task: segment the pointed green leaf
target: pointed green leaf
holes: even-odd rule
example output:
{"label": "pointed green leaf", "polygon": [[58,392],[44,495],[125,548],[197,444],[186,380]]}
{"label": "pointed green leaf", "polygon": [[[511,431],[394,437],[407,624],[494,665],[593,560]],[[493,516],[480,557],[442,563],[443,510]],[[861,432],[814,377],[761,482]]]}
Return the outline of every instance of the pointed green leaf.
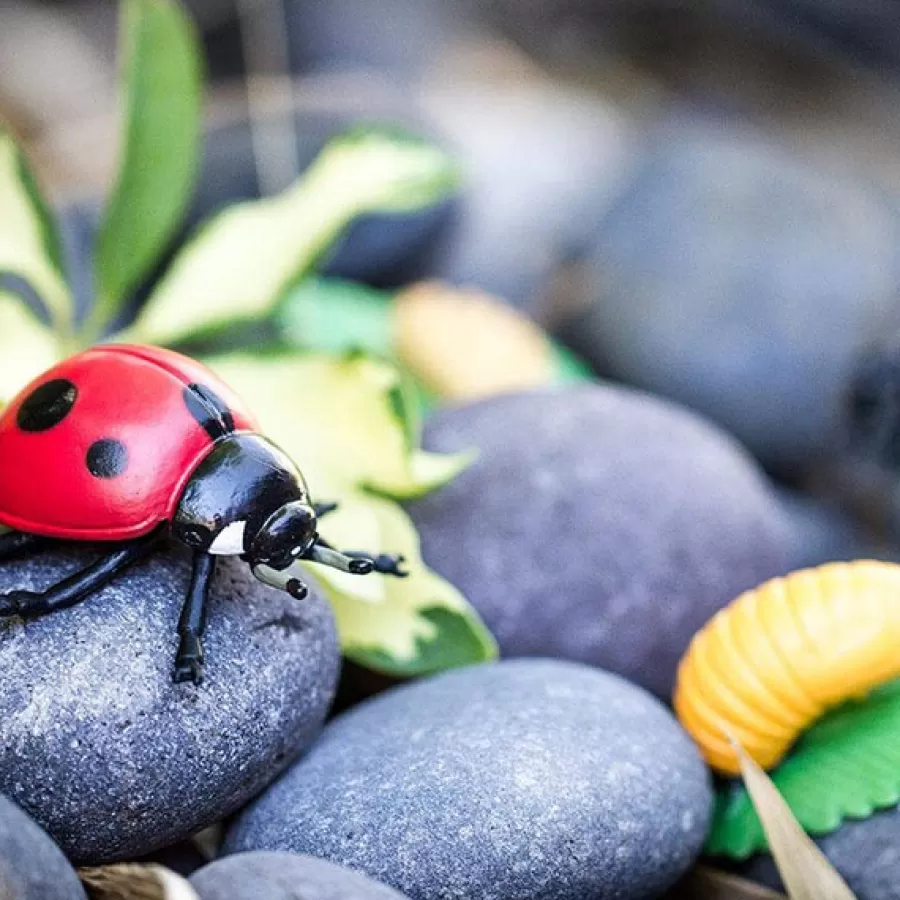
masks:
{"label": "pointed green leaf", "polygon": [[151,268],[178,226],[191,194],[197,165],[201,118],[202,66],[198,43],[191,23],[177,0],[124,0],[121,6],[120,47],[123,89],[123,133],[118,176],[98,234],[95,260],[97,295],[88,329],[89,337],[97,337]]}
{"label": "pointed green leaf", "polygon": [[0,131],[0,275],[12,275],[25,281],[46,305],[57,328],[63,334],[67,334],[71,324],[73,304],[71,294],[63,273],[60,243],[55,221],[22,154],[10,134]]}
{"label": "pointed green leaf", "polygon": [[[895,681],[875,692],[866,700],[852,702],[828,714],[801,737],[791,755],[771,773],[772,780],[806,831],[817,836],[836,830],[845,818],[866,818],[878,809],[894,806],[900,801],[900,681]],[[733,782],[719,792],[713,826],[706,848],[708,853],[742,859],[767,848],[765,834],[746,789]]]}
{"label": "pointed green leaf", "polygon": [[765,832],[780,875],[791,900],[857,900],[836,870],[813,841],[809,838],[775,785],[762,769],[736,742],[735,749],[741,765],[742,778]]}
{"label": "pointed green leaf", "polygon": [[144,311],[129,335],[132,339],[169,345],[236,320],[260,318],[270,313],[289,285],[311,271],[351,222],[364,213],[405,211],[434,204],[447,195],[456,184],[456,171],[443,152],[419,140],[392,133],[371,130],[356,132],[330,142],[300,179],[278,197],[236,205],[210,221],[180,253],[152,295]]}
{"label": "pointed green leaf", "polygon": [[472,454],[433,454],[419,450],[411,406],[403,400],[402,382],[396,367],[361,355],[292,354],[262,358],[245,352],[211,360],[218,372],[257,408],[270,432],[288,446],[298,448],[298,463],[310,476],[329,481],[337,474],[341,482],[355,488],[365,488],[396,498],[418,497],[446,483],[471,463]]}
{"label": "pointed green leaf", "polygon": [[390,359],[394,354],[391,293],[360,284],[335,278],[310,277],[302,280],[281,301],[278,319],[285,337],[293,346],[309,350],[338,353],[360,351]]}
{"label": "pointed green leaf", "polygon": [[57,360],[58,347],[56,339],[51,330],[32,313],[20,298],[0,288],[0,405],[8,401],[23,387]]}

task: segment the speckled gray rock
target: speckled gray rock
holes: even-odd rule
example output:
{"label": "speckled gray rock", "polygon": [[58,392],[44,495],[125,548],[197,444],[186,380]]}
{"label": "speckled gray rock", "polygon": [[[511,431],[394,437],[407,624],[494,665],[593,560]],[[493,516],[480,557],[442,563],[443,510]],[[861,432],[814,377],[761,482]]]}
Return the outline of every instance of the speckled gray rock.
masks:
{"label": "speckled gray rock", "polygon": [[[206,642],[206,679],[201,687],[173,684],[172,675],[178,615],[189,577],[189,564],[174,552],[159,554],[77,606],[25,623],[11,622],[0,629],[0,789],[27,810],[77,863],[96,863],[141,855],[186,836],[234,811],[273,779],[317,735],[332,699],[339,667],[339,653],[331,609],[315,592],[301,604],[286,594],[258,585],[244,565],[231,562],[221,564],[212,592]],[[71,550],[0,566],[0,590],[42,587],[94,557],[87,552]]]}
{"label": "speckled gray rock", "polygon": [[359,873],[319,858],[296,853],[257,851],[237,854],[214,861],[193,875],[190,882],[201,900],[304,900],[404,900],[403,895]]}
{"label": "speckled gray rock", "polygon": [[42,829],[17,806],[5,797],[0,796],[0,900],[85,900],[86,895],[74,870],[62,852]]}
{"label": "speckled gray rock", "polygon": [[821,454],[837,449],[846,390],[859,352],[900,320],[895,294],[900,265],[900,218],[887,198],[854,171],[826,170],[749,129],[702,121],[678,120],[657,134],[646,164],[600,225],[591,258],[594,298],[590,309],[570,332],[578,350],[612,376],[691,406],[726,426],[766,464],[784,471],[803,469]]}
{"label": "speckled gray rock", "polygon": [[[896,900],[900,883],[900,809],[895,807],[862,821],[847,821],[835,832],[816,841],[819,846],[844,878],[858,900]],[[743,875],[780,890],[782,885],[771,857],[767,855],[759,855],[740,867]]]}
{"label": "speckled gray rock", "polygon": [[485,618],[506,656],[556,656],[590,663],[622,674],[668,700],[678,660],[695,631],[737,594],[783,571],[787,564],[785,524],[764,479],[749,456],[728,437],[686,410],[637,392],[595,384],[507,396],[439,412],[426,425],[424,443],[432,450],[480,449],[479,460],[446,488],[409,507],[419,528],[425,560],[459,587]]}
{"label": "speckled gray rock", "polygon": [[655,897],[682,875],[701,848],[709,818],[711,793],[706,770],[691,743],[666,710],[647,693],[617,677],[579,664],[546,660],[515,660],[453,672],[390,691],[333,720],[312,750],[238,817],[226,838],[225,853],[259,849],[283,849],[310,853],[358,869],[418,900],[625,900]]}

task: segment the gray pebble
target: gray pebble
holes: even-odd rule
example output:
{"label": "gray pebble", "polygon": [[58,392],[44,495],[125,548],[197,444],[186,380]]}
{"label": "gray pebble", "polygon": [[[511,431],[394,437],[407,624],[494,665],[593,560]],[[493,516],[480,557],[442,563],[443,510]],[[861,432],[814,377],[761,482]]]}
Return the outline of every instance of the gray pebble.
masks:
{"label": "gray pebble", "polygon": [[390,691],[333,720],[312,750],[238,817],[226,837],[225,853],[262,849],[307,852],[355,868],[420,900],[635,900],[656,897],[684,873],[701,848],[712,804],[708,775],[694,747],[665,708],[642,690],[615,676],[579,664],[548,660],[516,660],[458,670]]}
{"label": "gray pebble", "polygon": [[582,661],[614,671],[668,699],[678,661],[696,630],[736,595],[785,570],[788,563],[786,525],[763,477],[749,456],[726,435],[680,407],[634,391],[595,384],[507,396],[439,412],[426,425],[424,441],[429,449],[449,451],[478,447],[481,456],[469,470],[440,491],[409,507],[419,529],[426,561],[459,587],[485,618],[506,656],[554,656]]}
{"label": "gray pebble", "polygon": [[190,882],[201,900],[312,900],[404,900],[403,895],[359,873],[319,858],[306,855],[283,852],[258,851],[237,854],[215,861],[194,874]]}
{"label": "gray pebble", "polygon": [[886,196],[854,172],[818,167],[750,129],[702,121],[678,120],[657,133],[643,169],[601,223],[591,256],[594,288],[591,308],[571,330],[577,349],[611,376],[689,405],[724,425],[770,467],[786,472],[807,469],[820,455],[838,450],[850,378],[863,348],[900,321],[895,290],[900,270],[900,219]]}
{"label": "gray pebble", "polygon": [[[858,900],[896,900],[900,883],[900,809],[895,807],[861,821],[845,821],[838,830],[815,841],[846,881]],[[756,857],[739,867],[744,875],[776,889],[783,887],[771,857],[765,854]]]}
{"label": "gray pebble", "polygon": [[[314,590],[303,603],[257,583],[243,563],[222,562],[212,590],[206,641],[206,679],[200,687],[172,682],[177,622],[190,571],[188,561],[174,551],[155,555],[79,605],[24,623],[13,619],[0,628],[0,789],[30,813],[77,863],[102,863],[144,854],[189,835],[231,813],[261,790],[316,737],[333,697],[339,666],[339,649],[330,607]],[[68,550],[0,566],[0,592],[15,588],[40,589],[96,557],[88,550]]]}
{"label": "gray pebble", "polygon": [[0,900],[85,900],[86,895],[74,870],[61,851],[44,831],[16,805],[5,797],[0,796]]}

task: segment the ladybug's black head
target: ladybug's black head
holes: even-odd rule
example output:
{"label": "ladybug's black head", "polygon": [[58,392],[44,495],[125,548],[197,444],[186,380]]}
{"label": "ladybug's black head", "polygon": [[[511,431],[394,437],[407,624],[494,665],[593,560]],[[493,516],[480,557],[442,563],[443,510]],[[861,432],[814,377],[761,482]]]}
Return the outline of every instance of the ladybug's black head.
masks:
{"label": "ladybug's black head", "polygon": [[284,505],[268,518],[250,542],[248,560],[253,567],[263,564],[277,570],[283,570],[308,551],[316,539],[317,518],[312,506],[302,501],[294,501]]}

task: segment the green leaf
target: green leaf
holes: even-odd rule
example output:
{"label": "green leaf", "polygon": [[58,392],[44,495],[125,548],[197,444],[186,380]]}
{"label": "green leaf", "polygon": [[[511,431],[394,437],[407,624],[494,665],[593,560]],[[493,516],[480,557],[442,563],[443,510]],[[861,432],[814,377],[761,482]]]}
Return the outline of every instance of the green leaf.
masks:
{"label": "green leaf", "polygon": [[123,89],[123,134],[118,177],[98,233],[95,259],[97,296],[86,333],[95,339],[151,269],[178,226],[191,195],[197,166],[201,119],[202,65],[197,39],[189,19],[177,0],[122,0],[120,27],[120,49]]}
{"label": "green leaf", "polygon": [[325,589],[334,609],[344,654],[360,665],[395,676],[412,676],[494,659],[498,653],[496,643],[487,628],[458,591],[448,582],[427,568],[421,560],[418,538],[412,522],[399,506],[385,499],[359,496],[345,498],[337,512],[324,520],[322,530],[328,540],[337,546],[358,548],[360,536],[367,530],[371,532],[370,545],[377,552],[399,553],[406,558],[410,573],[407,578],[364,579],[333,570],[308,566]]}
{"label": "green leaf", "polygon": [[297,450],[297,462],[310,477],[328,484],[336,474],[341,482],[355,489],[365,488],[386,496],[405,499],[423,495],[443,485],[471,464],[473,454],[430,454],[418,448],[415,409],[408,400],[399,371],[390,364],[361,355],[291,354],[262,357],[247,353],[237,353],[211,360],[214,369],[258,410],[272,437]]}
{"label": "green leaf", "polygon": [[[831,712],[809,729],[798,741],[792,754],[771,773],[772,780],[805,830],[814,835],[826,834],[836,829],[845,818],[866,818],[878,809],[895,806],[900,800],[900,681],[895,681],[874,692],[865,700],[851,702]],[[746,789],[735,783],[730,783],[719,792],[713,825],[706,848],[708,853],[742,859],[768,848],[765,834]]]}
{"label": "green leaf", "polygon": [[[399,553],[406,557],[409,578],[361,577],[305,563],[324,587],[334,607],[345,654],[364,665],[398,675],[412,675],[494,658],[498,651],[491,635],[457,590],[426,567],[421,558],[417,535],[409,518],[395,502],[365,490],[374,479],[393,479],[414,485],[409,441],[414,433],[396,409],[398,374],[391,366],[358,355],[338,358],[321,355],[258,358],[245,353],[206,360],[248,403],[260,419],[263,431],[292,457],[302,469],[317,502],[338,501],[339,509],[322,520],[321,533],[337,547],[376,553]],[[451,457],[434,482],[443,480],[461,464]],[[436,464],[445,457],[428,456]]]}
{"label": "green leaf", "polygon": [[335,353],[358,351],[390,359],[394,356],[391,293],[357,283],[335,278],[310,277],[302,280],[288,292],[280,304],[278,319],[285,337],[294,347]]}
{"label": "green leaf", "polygon": [[22,387],[58,360],[58,343],[52,331],[32,313],[21,299],[0,287],[0,406],[11,399]]}
{"label": "green leaf", "polygon": [[741,767],[742,778],[764,830],[779,873],[791,900],[856,900],[855,896],[834,867],[806,833],[775,785],[762,769],[737,743],[733,742]]}
{"label": "green leaf", "polygon": [[55,326],[61,335],[67,336],[71,327],[73,303],[71,294],[63,272],[61,247],[54,219],[23,156],[10,135],[0,130],[0,276],[14,276],[26,282],[45,304]]}
{"label": "green leaf", "polygon": [[210,221],[180,253],[152,295],[129,335],[130,339],[169,345],[234,321],[259,318],[270,314],[289,285],[311,272],[351,222],[361,214],[410,210],[431,205],[445,197],[456,186],[456,169],[441,151],[419,140],[387,131],[359,131],[331,141],[299,180],[278,197],[236,205]]}

